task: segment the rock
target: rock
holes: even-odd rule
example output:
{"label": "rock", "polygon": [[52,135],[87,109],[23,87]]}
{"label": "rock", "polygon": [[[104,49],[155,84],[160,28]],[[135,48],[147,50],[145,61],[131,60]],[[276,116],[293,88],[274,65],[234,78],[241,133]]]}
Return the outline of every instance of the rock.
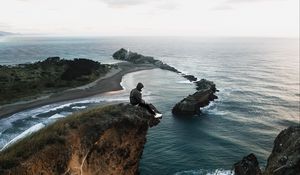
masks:
{"label": "rock", "polygon": [[196,82],[195,81],[196,87],[196,88],[198,91],[207,89],[211,89],[214,93],[215,92],[217,91],[216,86],[212,81],[209,81],[205,79],[202,79],[200,80]]}
{"label": "rock", "polygon": [[139,160],[142,154],[148,128],[159,123],[159,119],[154,119],[145,109],[127,104],[118,104],[89,110],[78,114],[74,114],[63,119],[18,142],[0,153],[0,174],[16,174],[20,175],[51,174],[112,174],[129,175],[138,174]]}
{"label": "rock", "polygon": [[184,75],[182,76],[192,82],[197,80],[197,78],[195,76],[191,75]]}
{"label": "rock", "polygon": [[254,154],[251,154],[245,157],[240,161],[234,164],[235,175],[255,175],[259,174],[268,175],[300,175],[300,125],[296,126],[292,126],[280,132],[280,134],[276,138],[274,142],[274,146],[271,154],[268,158],[266,167],[264,172],[261,174],[259,167],[258,162]]}
{"label": "rock", "polygon": [[200,107],[204,107],[208,105],[209,103],[215,99],[217,99],[217,97],[214,93],[216,92],[216,88],[214,83],[213,82],[203,79],[195,83],[197,86],[198,91],[191,95],[190,95],[182,100],[173,107],[172,112],[175,116],[184,116],[184,117],[197,115],[201,113],[200,108]]}
{"label": "rock", "polygon": [[260,175],[262,174],[260,169],[259,164],[255,155],[253,154],[249,154],[249,155],[245,157],[240,161],[234,164],[234,169],[235,175]]}
{"label": "rock", "polygon": [[113,58],[119,60],[121,60],[131,62],[137,64],[151,64],[157,67],[162,69],[171,71],[176,73],[180,73],[180,71],[179,71],[175,68],[166,64],[159,60],[157,60],[152,57],[148,56],[144,56],[140,54],[126,50],[123,48],[121,48],[121,49],[117,51],[113,54]]}
{"label": "rock", "polygon": [[276,138],[274,142],[274,146],[271,154],[268,159],[266,168],[264,174],[267,175],[296,175],[300,174],[300,125],[296,126],[293,126],[286,129],[280,132],[280,133]]}

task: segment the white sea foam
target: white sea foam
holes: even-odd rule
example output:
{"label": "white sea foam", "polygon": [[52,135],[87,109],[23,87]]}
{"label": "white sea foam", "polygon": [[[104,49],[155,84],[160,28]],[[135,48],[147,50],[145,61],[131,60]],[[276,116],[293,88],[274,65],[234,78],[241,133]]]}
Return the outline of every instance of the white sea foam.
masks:
{"label": "white sea foam", "polygon": [[188,80],[182,80],[180,81],[176,81],[176,83],[181,84],[192,84],[192,82]]}
{"label": "white sea foam", "polygon": [[71,107],[69,106],[75,103],[67,103],[56,107],[51,108],[47,111],[42,112],[45,113],[54,111],[65,108],[66,107]]}
{"label": "white sea foam", "polygon": [[65,116],[66,115],[59,114],[55,114],[50,117],[48,118],[51,119],[64,118]]}
{"label": "white sea foam", "polygon": [[124,85],[124,78],[123,77],[125,76],[123,76],[121,82],[120,83],[120,87],[121,85],[122,89],[126,91],[126,89]]}
{"label": "white sea foam", "polygon": [[0,151],[4,150],[5,149],[9,146],[25,137],[26,137],[39,130],[45,127],[45,124],[41,123],[39,123],[35,125],[26,130],[14,138],[2,147]]}
{"label": "white sea foam", "polygon": [[213,170],[209,170],[200,169],[196,170],[188,170],[175,173],[174,175],[234,175],[234,173],[230,170],[219,169]]}
{"label": "white sea foam", "polygon": [[85,106],[73,106],[72,109],[85,109],[87,107]]}
{"label": "white sea foam", "polygon": [[223,111],[221,111],[218,107],[217,103],[219,102],[217,101],[212,101],[214,102],[210,102],[210,104],[208,106],[201,108],[202,113],[204,113],[216,115],[225,115],[229,112]]}
{"label": "white sea foam", "polygon": [[215,108],[216,104],[213,100],[212,102],[210,102],[208,106],[203,107],[200,109],[204,112],[205,111],[211,110]]}

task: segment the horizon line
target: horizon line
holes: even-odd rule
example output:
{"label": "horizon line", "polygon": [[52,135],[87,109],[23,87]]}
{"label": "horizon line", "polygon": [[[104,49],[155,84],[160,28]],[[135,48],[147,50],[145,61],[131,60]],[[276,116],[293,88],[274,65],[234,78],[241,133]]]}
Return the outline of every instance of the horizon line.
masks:
{"label": "horizon line", "polygon": [[5,35],[1,37],[9,36],[7,37],[14,36],[34,37],[36,36],[37,37],[167,37],[174,37],[185,38],[183,37],[189,38],[193,37],[198,38],[278,38],[295,39],[299,39],[300,36],[259,36],[243,35],[245,36],[239,35],[235,35],[237,36],[231,35],[233,36],[227,35],[182,35],[109,35],[89,34],[55,34],[33,33],[17,33],[7,32],[12,34],[8,35]]}

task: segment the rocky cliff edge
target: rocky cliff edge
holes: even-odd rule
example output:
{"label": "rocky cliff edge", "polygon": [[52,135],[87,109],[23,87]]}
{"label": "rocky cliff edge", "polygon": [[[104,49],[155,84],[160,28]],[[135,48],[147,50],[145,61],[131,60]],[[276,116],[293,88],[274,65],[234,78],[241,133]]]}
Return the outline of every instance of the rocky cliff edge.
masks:
{"label": "rocky cliff edge", "polygon": [[138,173],[139,160],[142,154],[144,145],[146,141],[146,135],[148,128],[159,123],[159,119],[154,119],[151,115],[141,108],[132,106],[128,104],[117,104],[93,109],[80,113],[74,114],[51,125],[28,137],[6,149],[0,153],[0,174],[16,174],[20,175],[25,174],[83,174],[87,175],[98,174],[124,174],[129,175]]}
{"label": "rocky cliff edge", "polygon": [[265,170],[261,172],[257,159],[253,153],[245,157],[240,161],[234,164],[235,175],[262,175],[260,174],[267,175],[300,175],[300,125],[296,126],[292,126],[280,132],[280,133],[276,138],[274,142],[274,146],[271,154],[268,158],[267,164]]}

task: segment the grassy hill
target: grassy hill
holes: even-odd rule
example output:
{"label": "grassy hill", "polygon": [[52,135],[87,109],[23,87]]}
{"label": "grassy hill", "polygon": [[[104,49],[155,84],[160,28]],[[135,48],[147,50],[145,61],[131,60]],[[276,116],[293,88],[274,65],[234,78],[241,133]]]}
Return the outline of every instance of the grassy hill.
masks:
{"label": "grassy hill", "polygon": [[89,83],[106,74],[110,69],[110,65],[101,64],[92,60],[84,59],[65,60],[58,57],[50,57],[43,61],[36,62],[32,64],[21,64],[14,66],[0,66],[0,105],[14,102],[18,100],[26,100],[35,98],[45,94],[47,94],[82,85]]}

